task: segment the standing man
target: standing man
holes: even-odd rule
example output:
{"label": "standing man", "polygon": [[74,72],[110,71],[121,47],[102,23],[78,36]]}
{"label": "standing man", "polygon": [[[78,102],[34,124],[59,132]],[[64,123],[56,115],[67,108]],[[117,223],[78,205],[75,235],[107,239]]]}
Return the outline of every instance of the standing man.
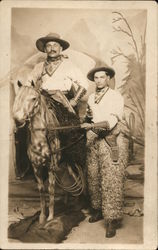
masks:
{"label": "standing man", "polygon": [[[128,141],[124,137],[118,127],[118,121],[122,119],[124,104],[123,97],[116,91],[109,88],[109,82],[112,77],[114,77],[115,73],[113,69],[108,67],[98,67],[100,68],[95,68],[90,71],[87,76],[89,80],[94,81],[96,85],[95,93],[91,94],[88,101],[89,111],[91,122],[82,124],[82,128],[87,129],[87,171],[88,187],[91,204],[93,211],[92,215],[89,219],[89,222],[92,223],[104,218],[106,227],[106,237],[110,238],[114,236],[123,216],[123,192],[124,174],[125,166],[127,165],[128,155]],[[95,123],[101,124],[96,129]]]}
{"label": "standing man", "polygon": [[45,37],[39,38],[36,42],[36,46],[38,50],[46,54],[46,60],[43,62],[37,64],[29,76],[28,80],[26,85],[31,85],[32,80],[36,86],[44,89],[51,93],[51,91],[60,90],[70,99],[70,103],[72,107],[76,106],[78,102],[86,92],[88,85],[86,77],[82,74],[81,70],[74,65],[67,56],[62,54],[62,51],[66,50],[70,45],[68,42],[60,38],[58,34],[51,33]]}

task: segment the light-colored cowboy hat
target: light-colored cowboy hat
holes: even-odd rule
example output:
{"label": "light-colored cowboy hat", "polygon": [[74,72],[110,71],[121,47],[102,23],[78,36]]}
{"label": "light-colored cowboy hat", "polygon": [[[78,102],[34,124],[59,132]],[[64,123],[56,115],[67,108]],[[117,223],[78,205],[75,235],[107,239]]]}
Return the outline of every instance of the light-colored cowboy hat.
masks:
{"label": "light-colored cowboy hat", "polygon": [[61,39],[59,35],[55,33],[51,33],[47,35],[47,36],[39,38],[36,42],[36,46],[39,51],[44,52],[45,52],[44,48],[45,48],[46,43],[51,41],[58,42],[61,46],[64,49],[62,50],[66,50],[70,45],[68,42],[62,39]]}
{"label": "light-colored cowboy hat", "polygon": [[103,67],[105,66],[101,67],[96,67],[89,71],[87,75],[87,77],[90,81],[94,81],[94,75],[96,72],[105,71],[105,73],[109,76],[111,77],[109,78],[113,78],[115,74],[115,72],[112,68],[108,67]]}

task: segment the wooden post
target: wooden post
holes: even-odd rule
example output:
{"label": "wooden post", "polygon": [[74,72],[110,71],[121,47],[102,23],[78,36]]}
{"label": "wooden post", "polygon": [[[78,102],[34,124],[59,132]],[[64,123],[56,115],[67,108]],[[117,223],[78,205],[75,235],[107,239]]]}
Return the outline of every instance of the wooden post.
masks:
{"label": "wooden post", "polygon": [[9,177],[12,181],[13,180],[16,178],[16,171],[15,173],[16,167],[16,153],[15,144],[14,127],[14,123],[12,115],[12,109],[15,97],[15,94],[14,87],[12,83],[11,82],[9,86],[10,92],[10,139],[9,144],[10,142],[9,149]]}
{"label": "wooden post", "polygon": [[[132,138],[132,136],[129,140],[129,161],[135,160],[134,159],[134,142]],[[129,127],[132,135],[134,134],[135,126],[135,117],[133,113],[131,112],[129,116]]]}

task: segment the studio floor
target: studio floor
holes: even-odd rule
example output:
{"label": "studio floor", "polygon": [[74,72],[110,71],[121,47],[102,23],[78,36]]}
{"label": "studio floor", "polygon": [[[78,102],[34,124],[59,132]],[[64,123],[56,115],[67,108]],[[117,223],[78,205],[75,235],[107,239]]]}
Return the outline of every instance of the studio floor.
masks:
{"label": "studio floor", "polygon": [[[140,198],[130,197],[126,197],[125,202],[125,210],[123,224],[121,228],[117,232],[116,237],[109,239],[105,237],[105,231],[104,222],[105,221],[101,220],[95,223],[91,224],[87,221],[90,215],[88,208],[82,210],[86,218],[81,222],[77,226],[72,228],[70,232],[62,243],[89,243],[110,244],[114,243],[129,244],[139,244],[143,243],[143,216],[140,216],[140,213],[133,216],[132,210],[139,208],[136,212],[143,211],[143,198],[139,197]],[[20,221],[21,220],[36,213],[37,210],[38,212],[40,207],[38,193],[36,182],[32,181],[19,181],[10,183],[11,191],[9,202],[9,224]],[[19,240],[11,239],[8,241],[15,242],[20,242]],[[131,212],[131,216],[129,215]]]}

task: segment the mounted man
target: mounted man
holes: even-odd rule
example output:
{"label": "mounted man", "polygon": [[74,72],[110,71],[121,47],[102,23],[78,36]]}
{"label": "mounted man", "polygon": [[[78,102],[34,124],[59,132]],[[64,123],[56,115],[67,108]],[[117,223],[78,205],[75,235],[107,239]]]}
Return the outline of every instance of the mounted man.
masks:
{"label": "mounted man", "polygon": [[[87,79],[83,74],[81,70],[68,58],[68,56],[62,54],[62,50],[63,51],[69,48],[70,44],[66,41],[60,38],[57,34],[52,33],[44,37],[39,38],[36,42],[36,46],[38,50],[46,54],[47,56],[45,61],[37,64],[32,71],[29,76],[26,85],[31,85],[32,80],[37,88],[41,88],[46,90],[61,102],[68,107],[69,106],[66,102],[65,96],[59,96],[60,94],[55,91],[60,90],[70,101],[71,106],[74,107],[78,104],[79,101],[86,92],[88,85]],[[57,98],[56,93],[58,96]]]}

